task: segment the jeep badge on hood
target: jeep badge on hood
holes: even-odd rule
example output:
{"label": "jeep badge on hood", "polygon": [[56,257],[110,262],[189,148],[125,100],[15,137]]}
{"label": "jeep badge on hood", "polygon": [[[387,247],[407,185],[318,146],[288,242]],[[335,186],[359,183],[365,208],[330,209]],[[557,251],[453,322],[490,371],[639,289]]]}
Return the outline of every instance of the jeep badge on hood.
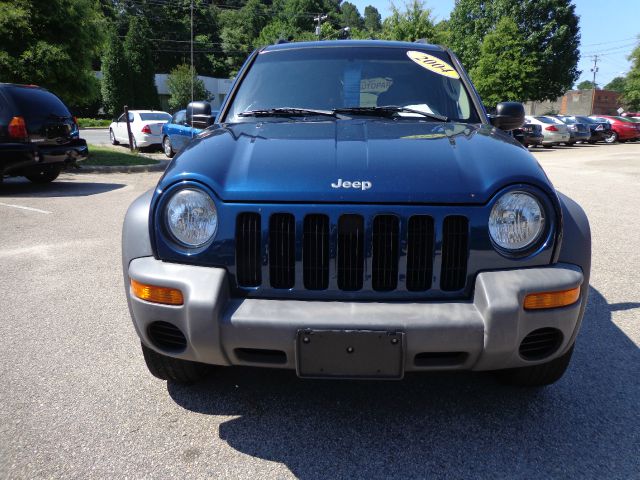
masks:
{"label": "jeep badge on hood", "polygon": [[364,191],[372,188],[372,182],[368,181],[343,181],[342,179],[338,179],[337,183],[331,183],[331,187],[336,189],[339,188],[349,188],[360,189]]}

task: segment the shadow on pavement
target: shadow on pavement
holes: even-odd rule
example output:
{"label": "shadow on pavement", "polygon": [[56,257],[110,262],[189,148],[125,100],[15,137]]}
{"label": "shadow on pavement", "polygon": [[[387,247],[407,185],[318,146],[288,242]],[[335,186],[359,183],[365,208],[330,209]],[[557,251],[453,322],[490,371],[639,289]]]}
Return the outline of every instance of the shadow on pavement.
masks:
{"label": "shadow on pavement", "polygon": [[57,180],[49,184],[37,185],[25,179],[19,177],[7,179],[0,184],[0,197],[73,197],[94,195],[104,193],[125,187],[127,185],[117,183],[75,182]]}
{"label": "shadow on pavement", "polygon": [[[174,401],[185,409],[207,415],[238,416],[220,424],[219,437],[239,452],[285,465],[299,478],[421,478],[590,477],[636,478],[640,467],[638,400],[640,396],[640,350],[612,321],[611,312],[639,308],[640,303],[610,304],[592,287],[589,302],[571,366],[563,379],[549,387],[538,389],[509,388],[496,383],[491,375],[479,373],[453,373],[409,375],[401,382],[303,381],[286,371],[231,368],[221,369],[208,381],[192,388],[170,383],[167,388]],[[212,439],[218,435],[212,427]]]}

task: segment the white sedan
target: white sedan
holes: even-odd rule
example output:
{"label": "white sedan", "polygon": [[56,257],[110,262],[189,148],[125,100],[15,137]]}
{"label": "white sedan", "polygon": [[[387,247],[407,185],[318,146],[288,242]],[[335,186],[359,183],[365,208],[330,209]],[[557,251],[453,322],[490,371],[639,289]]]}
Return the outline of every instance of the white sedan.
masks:
{"label": "white sedan", "polygon": [[[133,139],[132,143],[132,147],[137,149],[154,145],[160,145],[162,141],[162,125],[171,120],[172,116],[168,113],[163,111],[143,110],[129,110],[129,119],[131,131]],[[114,146],[120,143],[129,144],[126,118],[124,112],[118,119],[110,124],[109,130],[110,140]]]}

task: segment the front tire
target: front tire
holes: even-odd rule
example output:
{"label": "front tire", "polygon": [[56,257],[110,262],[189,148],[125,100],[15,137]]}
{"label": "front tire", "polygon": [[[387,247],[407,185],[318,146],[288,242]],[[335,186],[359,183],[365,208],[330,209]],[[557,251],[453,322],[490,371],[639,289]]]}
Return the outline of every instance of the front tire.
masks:
{"label": "front tire", "polygon": [[574,343],[565,354],[559,357],[546,363],[525,367],[504,370],[496,372],[498,378],[502,383],[513,386],[532,387],[539,387],[552,384],[559,380],[563,376],[569,365],[574,348]]}
{"label": "front tire", "polygon": [[183,360],[163,355],[141,344],[143,355],[148,369],[152,375],[162,380],[168,380],[183,384],[193,384],[205,378],[209,370],[208,366],[200,363]]}
{"label": "front tire", "polygon": [[611,132],[611,134],[605,138],[605,143],[610,144],[615,143],[618,139],[618,134],[615,132]]}
{"label": "front tire", "polygon": [[49,183],[53,181],[58,177],[62,170],[62,165],[53,165],[51,166],[44,167],[34,173],[29,175],[24,176],[33,183],[38,184],[44,184]]}
{"label": "front tire", "polygon": [[174,153],[170,140],[169,136],[165,136],[162,143],[164,152],[165,154],[168,158],[172,158],[175,154],[175,151]]}
{"label": "front tire", "polygon": [[112,129],[110,129],[109,132],[110,137],[110,141],[112,145],[118,145],[119,143],[116,139],[116,138]]}

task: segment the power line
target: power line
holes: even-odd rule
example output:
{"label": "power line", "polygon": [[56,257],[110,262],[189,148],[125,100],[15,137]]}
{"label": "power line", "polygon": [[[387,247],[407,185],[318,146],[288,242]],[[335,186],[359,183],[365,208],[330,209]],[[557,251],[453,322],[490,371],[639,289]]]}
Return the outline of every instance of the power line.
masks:
{"label": "power line", "polygon": [[634,42],[628,44],[614,47],[602,50],[596,50],[585,52],[583,52],[584,55],[599,54],[609,52],[626,50],[630,48],[634,48],[638,43],[639,42]]}
{"label": "power line", "polygon": [[625,42],[631,40],[635,40],[638,38],[636,37],[628,37],[628,38],[617,40],[588,44],[581,45],[582,47],[586,47],[602,45],[616,43],[620,43]]}

